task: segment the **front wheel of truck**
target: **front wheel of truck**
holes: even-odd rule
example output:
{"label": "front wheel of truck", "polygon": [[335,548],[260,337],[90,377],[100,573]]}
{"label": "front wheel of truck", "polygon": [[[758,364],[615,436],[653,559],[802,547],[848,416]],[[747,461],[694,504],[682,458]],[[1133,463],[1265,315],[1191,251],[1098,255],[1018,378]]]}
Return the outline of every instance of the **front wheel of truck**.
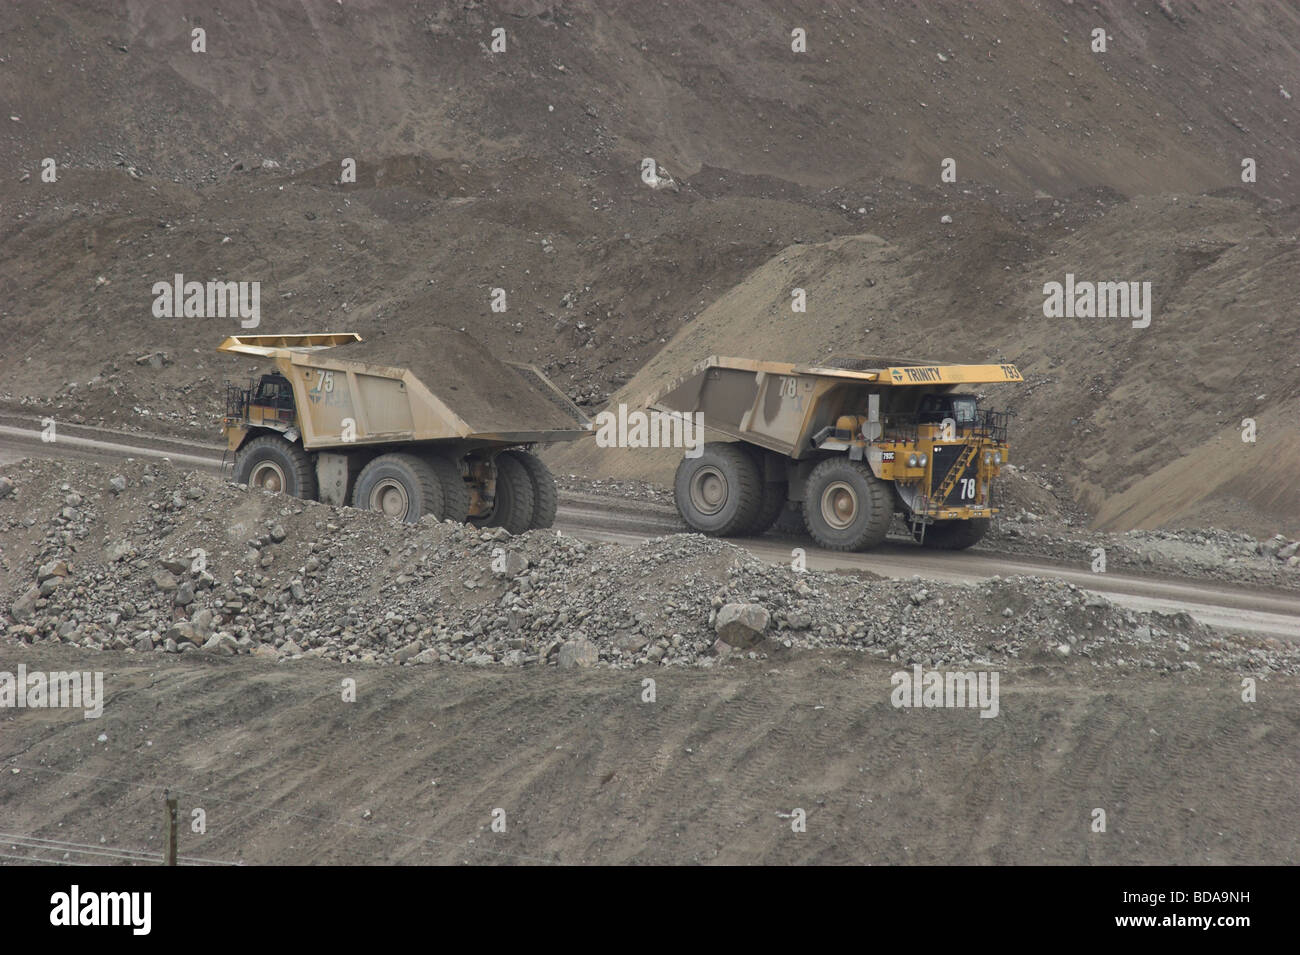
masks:
{"label": "front wheel of truck", "polygon": [[318,491],[315,467],[311,458],[300,445],[290,442],[278,434],[263,434],[249,440],[237,451],[234,481],[260,490],[283,493],[302,499],[316,500]]}
{"label": "front wheel of truck", "polygon": [[808,479],[803,510],[806,526],[814,541],[823,548],[840,551],[860,551],[875,546],[885,539],[892,517],[892,502],[889,486],[875,476],[867,465],[841,456],[823,461],[813,469]]}

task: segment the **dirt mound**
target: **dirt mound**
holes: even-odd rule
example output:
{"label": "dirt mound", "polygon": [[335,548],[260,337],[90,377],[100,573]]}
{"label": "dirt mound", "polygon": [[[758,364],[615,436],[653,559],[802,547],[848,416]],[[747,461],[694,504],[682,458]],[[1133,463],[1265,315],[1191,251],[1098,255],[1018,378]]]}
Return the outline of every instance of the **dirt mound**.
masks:
{"label": "dirt mound", "polygon": [[[1300,13],[1280,0],[1240,7],[1173,2],[1171,18],[1151,4],[944,3],[917,8],[880,1],[847,8],[760,0],[718,15],[706,7],[621,5],[614,11],[596,3],[334,4],[315,9],[288,1],[225,4],[218,13],[198,0],[166,5],[24,4],[4,24],[6,116],[0,151],[6,170],[48,154],[79,166],[130,165],[151,177],[201,182],[268,156],[301,169],[359,154],[373,159],[415,151],[484,165],[526,150],[555,166],[595,171],[655,157],[676,177],[711,167],[826,186],[864,174],[933,183],[941,157],[955,156],[965,178],[1025,192],[1105,184],[1124,192],[1197,191],[1239,184],[1240,157],[1255,156],[1275,195],[1285,194],[1285,177],[1300,172],[1295,129],[1277,122],[1279,112],[1294,117]],[[1096,28],[1107,31],[1107,52],[1091,49]],[[807,53],[792,51],[794,29],[805,31]],[[206,31],[206,54],[192,49],[195,28]],[[504,29],[505,49],[492,51],[495,28]]]}
{"label": "dirt mound", "polygon": [[[772,864],[1293,865],[1300,860],[1300,813],[1295,796],[1300,705],[1293,688],[1262,688],[1256,704],[1242,703],[1237,681],[1217,672],[1166,676],[1026,667],[1002,673],[999,716],[984,720],[973,710],[903,709],[891,706],[892,674],[907,668],[847,651],[814,651],[779,661],[733,661],[723,667],[655,669],[656,698],[646,701],[645,671],[376,667],[308,660],[279,665],[245,657],[138,655],[34,644],[11,650],[32,671],[99,669],[109,699],[99,720],[84,720],[80,711],[0,710],[0,732],[8,742],[0,781],[7,831],[59,841],[56,851],[29,855],[59,861],[106,863],[77,849],[160,849],[161,788],[178,795],[183,820],[204,809],[206,832],[181,826],[180,855],[253,864]],[[356,681],[355,703],[340,700],[344,680]],[[806,812],[806,832],[791,831],[795,808]],[[1098,807],[1106,811],[1106,834],[1091,831]],[[493,808],[504,810],[505,832],[492,832]]]}
{"label": "dirt mound", "polygon": [[[737,652],[766,656],[796,649],[852,649],[899,663],[994,666],[999,661],[1071,662],[1091,667],[1300,673],[1300,647],[1219,634],[1182,615],[1134,614],[1066,584],[1032,578],[996,580],[974,587],[851,578],[771,566],[732,545],[694,535],[673,535],[627,549],[538,531],[517,537],[450,522],[404,525],[370,512],[340,509],[245,489],[163,464],[134,464],[115,474],[99,467],[40,461],[10,468],[13,489],[0,503],[8,638],[29,642],[61,642],[93,649],[326,657],[343,661],[536,665],[604,662],[613,665],[710,665]],[[729,604],[759,606],[767,619],[752,650],[727,639],[720,611]]]}

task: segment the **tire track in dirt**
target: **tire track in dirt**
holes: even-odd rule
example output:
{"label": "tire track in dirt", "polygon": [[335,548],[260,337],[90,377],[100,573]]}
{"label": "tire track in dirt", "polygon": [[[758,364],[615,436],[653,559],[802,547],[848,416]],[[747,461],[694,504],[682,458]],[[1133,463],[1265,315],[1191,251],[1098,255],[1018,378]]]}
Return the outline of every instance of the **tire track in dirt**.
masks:
{"label": "tire track in dirt", "polygon": [[[85,842],[147,847],[156,835],[160,789],[181,790],[183,812],[200,805],[208,811],[209,834],[183,836],[182,853],[249,862],[890,862],[1296,862],[1300,812],[1293,792],[1300,744],[1300,688],[1294,680],[1265,681],[1259,704],[1241,704],[1230,679],[1201,675],[1151,681],[1140,675],[1102,675],[1025,667],[1004,671],[999,717],[981,720],[976,710],[896,709],[888,703],[891,665],[850,653],[818,653],[697,670],[476,670],[466,667],[376,668],[305,660],[275,665],[248,658],[148,658],[104,652],[93,655],[117,696],[98,722],[61,711],[6,711],[0,718],[8,772],[0,774],[0,829]],[[65,647],[33,646],[21,651],[29,668],[86,667],[86,653]],[[1108,833],[1090,834],[1088,812],[1095,804],[1108,809]],[[786,815],[797,806],[808,811],[808,832],[793,833]],[[649,673],[657,680],[658,702],[641,703],[640,680]],[[357,703],[343,704],[337,691],[348,675],[358,679]],[[491,809],[506,809],[507,832],[490,833]]]}

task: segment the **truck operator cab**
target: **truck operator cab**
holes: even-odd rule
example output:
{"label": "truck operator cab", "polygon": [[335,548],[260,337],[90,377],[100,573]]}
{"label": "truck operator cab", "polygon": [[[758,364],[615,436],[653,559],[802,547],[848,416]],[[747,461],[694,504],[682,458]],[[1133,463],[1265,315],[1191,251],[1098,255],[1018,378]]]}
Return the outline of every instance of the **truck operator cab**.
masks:
{"label": "truck operator cab", "polygon": [[938,424],[949,418],[953,419],[958,429],[968,428],[976,424],[977,400],[974,394],[963,393],[959,394],[927,394],[922,397],[917,409],[917,422],[921,424]]}

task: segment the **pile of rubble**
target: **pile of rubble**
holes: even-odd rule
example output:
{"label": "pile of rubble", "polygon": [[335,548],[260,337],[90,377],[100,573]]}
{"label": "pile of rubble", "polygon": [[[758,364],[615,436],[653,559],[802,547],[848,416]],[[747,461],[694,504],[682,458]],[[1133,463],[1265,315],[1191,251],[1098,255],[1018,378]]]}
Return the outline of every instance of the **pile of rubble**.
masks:
{"label": "pile of rubble", "polygon": [[870,579],[769,565],[731,544],[694,535],[674,535],[631,546],[587,542],[552,530],[519,535],[449,522],[395,523],[376,514],[266,494],[161,463],[131,462],[117,470],[76,463],[32,461],[9,468],[10,483],[0,483],[0,631],[9,641],[59,641],[89,649],[169,653],[253,654],[279,660],[309,657],[382,664],[709,666],[736,655],[758,658],[809,648],[854,649],[904,664],[998,666],[1013,660],[1172,672],[1213,668],[1243,673],[1300,672],[1300,649],[1274,641],[1217,634],[1184,615],[1135,614],[1065,583],[1035,578],[996,579],[972,586]]}
{"label": "pile of rubble", "polygon": [[1289,540],[1283,535],[1277,534],[1265,541],[1261,541],[1256,544],[1256,552],[1263,556],[1271,558],[1284,563],[1287,568],[1300,572],[1300,540]]}

